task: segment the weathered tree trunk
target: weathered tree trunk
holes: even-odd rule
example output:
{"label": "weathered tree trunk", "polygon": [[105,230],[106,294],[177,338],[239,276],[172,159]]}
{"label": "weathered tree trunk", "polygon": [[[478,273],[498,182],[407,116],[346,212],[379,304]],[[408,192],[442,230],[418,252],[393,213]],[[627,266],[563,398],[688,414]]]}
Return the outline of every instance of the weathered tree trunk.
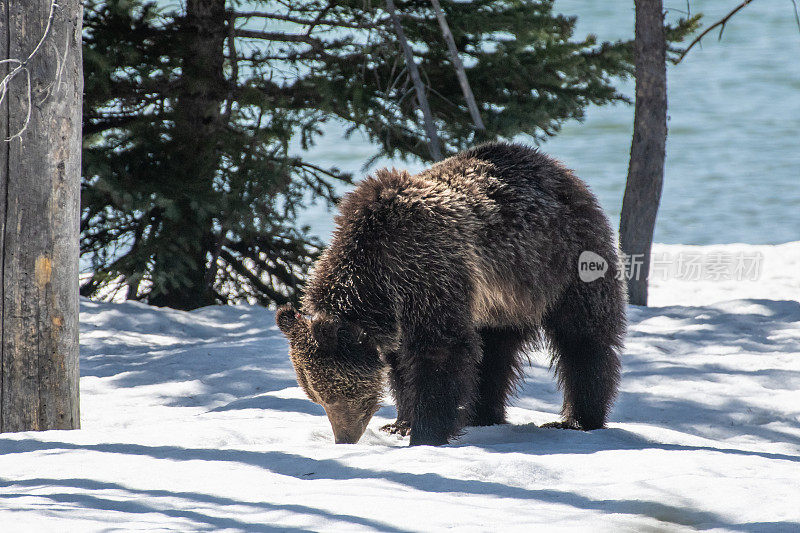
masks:
{"label": "weathered tree trunk", "polygon": [[483,131],[485,128],[462,62],[452,34],[440,4],[438,0],[431,0],[434,10],[448,48],[448,54],[453,65],[473,122],[477,131]]}
{"label": "weathered tree trunk", "polygon": [[627,181],[622,207],[620,227],[620,245],[628,263],[628,292],[629,302],[636,305],[647,305],[648,276],[654,228],[662,190],[667,130],[666,46],[662,0],[635,0],[635,31],[635,108],[634,127]]}
{"label": "weathered tree trunk", "polygon": [[[79,0],[59,0],[47,40],[26,66],[30,73],[32,106],[30,120],[22,134],[10,141],[4,140],[20,132],[26,123],[29,93],[24,71],[11,82],[7,96],[0,109],[0,258],[2,262],[0,305],[0,363],[0,432],[79,428],[78,313],[78,261],[81,155],[81,107],[83,83],[81,57],[82,6]],[[0,56],[25,60],[36,47],[45,31],[52,0],[0,0]],[[0,65],[0,77],[4,77],[15,65]]]}
{"label": "weathered tree trunk", "polygon": [[221,110],[228,90],[224,76],[224,42],[228,35],[225,11],[225,0],[187,0],[184,24],[181,93],[176,102],[174,136],[175,154],[170,171],[175,182],[190,185],[175,192],[175,211],[163,219],[159,237],[175,243],[155,258],[153,294],[149,299],[150,304],[180,309],[193,309],[215,303],[213,292],[213,276],[208,275],[210,254],[213,250],[213,236],[208,232],[212,226],[211,217],[216,214],[204,208],[204,202],[212,193],[213,184],[220,162],[219,132],[224,128]]}
{"label": "weathered tree trunk", "polygon": [[419,71],[413,56],[413,52],[407,40],[394,4],[393,0],[386,0],[386,6],[405,57],[405,61],[414,85],[418,103],[423,113],[424,125],[428,139],[429,151],[433,160],[438,161],[443,159],[440,140],[437,133],[432,113],[426,96],[425,89],[420,76]]}

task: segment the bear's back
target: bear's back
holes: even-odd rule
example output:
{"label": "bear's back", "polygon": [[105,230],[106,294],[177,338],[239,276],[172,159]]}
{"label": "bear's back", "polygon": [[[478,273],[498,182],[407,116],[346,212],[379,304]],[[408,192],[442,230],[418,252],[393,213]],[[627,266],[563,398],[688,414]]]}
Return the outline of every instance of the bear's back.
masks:
{"label": "bear's back", "polygon": [[489,143],[456,155],[416,175],[396,170],[380,170],[357,185],[340,203],[336,229],[329,247],[319,261],[307,289],[304,304],[309,312],[321,310],[346,316],[352,313],[373,324],[385,321],[384,313],[392,313],[397,295],[439,284],[473,289],[473,315],[482,322],[504,321],[510,315],[538,318],[544,306],[567,283],[581,249],[590,249],[592,234],[607,232],[607,223],[587,187],[568,170],[536,149],[514,144]]}

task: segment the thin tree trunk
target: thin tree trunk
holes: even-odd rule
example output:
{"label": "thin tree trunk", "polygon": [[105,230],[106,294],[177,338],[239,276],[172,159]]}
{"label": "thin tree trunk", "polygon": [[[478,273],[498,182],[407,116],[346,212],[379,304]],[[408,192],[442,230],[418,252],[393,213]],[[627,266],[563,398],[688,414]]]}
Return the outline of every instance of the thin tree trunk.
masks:
{"label": "thin tree trunk", "polygon": [[439,161],[443,159],[440,141],[436,129],[432,114],[418,68],[414,59],[412,50],[407,40],[399,18],[397,14],[393,0],[386,0],[386,4],[387,10],[391,18],[399,41],[405,57],[405,61],[414,84],[417,99],[424,116],[424,125],[428,139],[428,145],[431,156],[435,161]]}
{"label": "thin tree trunk", "polygon": [[[26,59],[35,50],[39,50],[25,63],[7,63],[0,67],[0,79],[21,65],[0,108],[0,256],[2,264],[0,284],[0,432],[79,428],[78,264],[81,156],[81,112],[83,83],[81,56],[82,9],[80,0],[60,0],[50,19],[52,0],[0,0],[0,57]],[[25,68],[30,73],[31,87],[27,86]],[[49,20],[53,20],[49,32],[45,32]],[[37,47],[43,35],[47,35],[41,47]]]}
{"label": "thin tree trunk", "polygon": [[635,0],[635,69],[636,73],[634,126],[627,182],[622,207],[620,227],[620,245],[628,263],[628,295],[630,303],[637,305],[647,305],[648,276],[653,235],[662,190],[667,130],[666,45],[662,0]]}
{"label": "thin tree trunk", "polygon": [[225,0],[187,0],[185,21],[179,38],[184,39],[181,93],[176,102],[173,140],[175,145],[171,171],[176,182],[189,185],[176,192],[175,205],[178,216],[164,217],[159,238],[175,243],[169,247],[162,247],[161,253],[155,259],[153,295],[148,299],[150,304],[180,309],[193,309],[215,303],[212,276],[208,276],[209,258],[213,249],[213,213],[203,207],[202,201],[210,196],[220,161],[219,137],[223,126],[222,108],[228,89],[224,75],[224,42],[229,33],[226,23]]}
{"label": "thin tree trunk", "polygon": [[484,125],[463,65],[452,34],[440,4],[438,0],[431,0],[437,19],[442,30],[443,35],[448,47],[448,54],[453,65],[472,119],[477,131],[486,130]]}

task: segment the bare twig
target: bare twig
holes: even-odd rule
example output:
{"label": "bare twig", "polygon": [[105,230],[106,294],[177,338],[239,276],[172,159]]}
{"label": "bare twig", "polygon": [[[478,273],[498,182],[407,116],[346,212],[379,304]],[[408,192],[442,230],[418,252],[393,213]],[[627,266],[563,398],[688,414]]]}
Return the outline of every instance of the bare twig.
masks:
{"label": "bare twig", "polygon": [[395,8],[394,0],[386,0],[386,7],[394,26],[399,41],[404,54],[409,73],[414,83],[418,103],[423,113],[425,129],[428,137],[428,145],[431,156],[436,161],[443,159],[440,142],[433,117],[415,59],[414,60],[413,52],[407,40],[403,29]]}
{"label": "bare twig", "polygon": [[732,18],[735,14],[753,1],[754,0],[745,0],[719,20],[707,28],[701,33],[683,50],[679,56],[674,62],[676,64],[680,63],[692,48],[703,39],[703,37],[709,33],[717,27],[721,27],[718,38],[721,39],[723,33],[726,25],[730,18]]}
{"label": "bare twig", "polygon": [[798,8],[797,4],[795,0],[789,0],[792,2],[793,6],[796,23],[798,27],[798,30],[800,30],[800,15],[798,12]]}
{"label": "bare twig", "polygon": [[477,130],[484,130],[485,128],[462,62],[454,40],[453,36],[438,0],[431,0],[433,7],[447,45],[450,59],[456,71],[457,76],[473,122]]}
{"label": "bare twig", "polygon": [[67,56],[69,52],[70,44],[70,35],[66,36],[63,57],[60,57],[59,51],[54,43],[51,43],[51,46],[56,55],[57,67],[56,75],[54,79],[45,89],[45,97],[40,101],[39,105],[43,105],[51,95],[60,88],[62,81],[62,77],[67,61]]}
{"label": "bare twig", "polygon": [[[37,55],[50,33],[58,6],[57,0],[52,0],[46,26],[42,36],[35,47],[30,53],[26,59],[22,60],[11,58],[0,60],[0,64],[16,64],[15,68],[4,77],[0,82],[0,103],[2,103],[8,91],[8,87],[11,81],[18,75],[24,72],[26,76],[27,88],[27,100],[28,104],[26,118],[20,130],[11,137],[4,139],[7,143],[22,136],[29,126],[32,114],[33,101],[31,76],[28,65],[33,58]],[[60,76],[61,67],[58,68],[57,76]]]}

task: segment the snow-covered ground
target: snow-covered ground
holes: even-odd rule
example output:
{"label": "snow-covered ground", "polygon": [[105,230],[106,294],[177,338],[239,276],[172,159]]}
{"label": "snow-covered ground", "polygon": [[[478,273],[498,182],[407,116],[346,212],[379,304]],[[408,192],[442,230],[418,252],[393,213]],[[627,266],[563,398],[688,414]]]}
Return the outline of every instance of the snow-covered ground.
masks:
{"label": "snow-covered ground", "polygon": [[302,396],[287,357],[287,344],[274,326],[272,311],[254,307],[214,307],[187,313],[132,304],[82,302],[82,430],[0,435],[0,531],[238,531],[373,530],[395,532],[451,529],[466,531],[540,530],[545,531],[799,531],[800,521],[800,242],[776,246],[657,247],[655,251],[685,262],[685,256],[700,253],[711,266],[734,253],[761,257],[757,281],[725,281],[713,267],[705,280],[656,279],[650,308],[631,308],[622,389],[608,428],[589,433],[539,428],[539,424],[556,419],[561,400],[543,355],[537,353],[505,426],[469,430],[450,446],[407,448],[407,440],[377,430],[395,417],[391,402],[381,409],[358,445],[335,445],[323,410]]}

